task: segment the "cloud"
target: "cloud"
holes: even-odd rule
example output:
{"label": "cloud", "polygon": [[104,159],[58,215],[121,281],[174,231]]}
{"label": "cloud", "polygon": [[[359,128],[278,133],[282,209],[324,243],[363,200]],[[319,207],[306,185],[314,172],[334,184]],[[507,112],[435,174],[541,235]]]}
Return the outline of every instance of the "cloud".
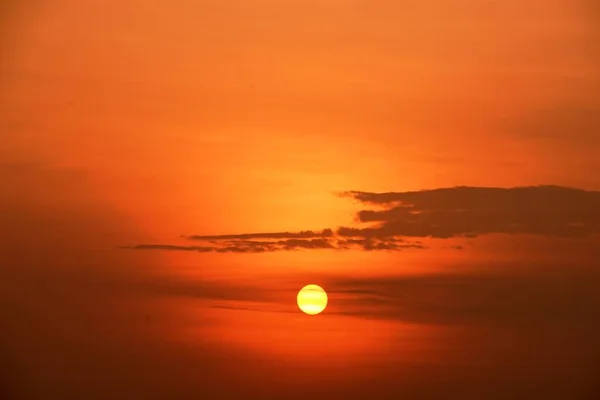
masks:
{"label": "cloud", "polygon": [[259,247],[247,247],[249,248],[241,247],[230,246],[219,248],[220,247],[204,246],[184,246],[160,244],[142,244],[138,245],[130,246],[125,246],[119,247],[123,249],[146,250],[156,250],[179,251],[186,251],[207,253],[208,252],[260,252]]}
{"label": "cloud", "polygon": [[[357,279],[338,277],[329,279],[325,285],[331,288],[331,293],[348,295],[342,299],[336,299],[338,314],[380,319],[391,319],[406,322],[441,325],[530,326],[545,327],[550,325],[590,330],[600,328],[600,323],[595,316],[600,304],[600,299],[597,295],[597,283],[600,276],[598,270],[565,270],[562,265],[547,263],[528,265],[529,270],[525,271],[516,260],[511,264],[512,269],[495,268],[493,272],[485,272],[485,268],[478,268],[479,272],[473,272],[456,274],[448,273],[377,278],[373,277]],[[376,307],[368,303],[377,303]]]}
{"label": "cloud", "polygon": [[144,250],[159,250],[182,251],[193,251],[205,253],[211,252],[226,253],[258,253],[270,251],[308,249],[334,249],[334,245],[325,239],[286,239],[288,240],[268,241],[235,240],[222,242],[213,241],[214,245],[208,246],[185,246],[161,244],[143,244],[132,246],[126,246],[120,247],[125,249]]}
{"label": "cloud", "polygon": [[257,312],[278,313],[286,313],[288,314],[297,313],[296,309],[289,310],[291,309],[280,309],[282,308],[274,309],[273,307],[269,308],[264,306],[257,305],[253,306],[235,306],[223,305],[217,304],[219,305],[213,305],[209,308],[226,310],[243,311]]}
{"label": "cloud", "polygon": [[[289,250],[312,249],[363,250],[367,251],[380,250],[394,251],[427,248],[417,238],[470,238],[490,234],[521,234],[563,238],[584,237],[600,234],[600,192],[549,185],[508,188],[480,187],[458,187],[416,191],[378,193],[355,191],[340,193],[341,197],[350,197],[365,205],[378,208],[359,210],[356,215],[357,221],[369,227],[340,227],[336,229],[308,230],[297,232],[256,233],[182,236],[186,239],[206,243],[192,246],[161,244],[143,244],[123,247],[138,250],[164,250],[233,253],[257,253]],[[456,249],[462,249],[461,245],[452,245]]]}
{"label": "cloud", "polygon": [[334,240],[324,239],[286,239],[288,240],[266,241],[238,240],[228,241],[212,241],[212,245],[202,246],[189,246],[162,244],[141,244],[130,246],[121,246],[120,249],[147,250],[184,251],[207,253],[258,253],[280,251],[289,251],[307,249],[326,249],[347,250],[352,249],[375,250],[384,250],[419,249],[426,248],[419,242],[408,242],[392,239],[387,240],[361,239],[338,239]]}
{"label": "cloud", "polygon": [[186,238],[192,240],[199,240],[203,241],[210,240],[244,239],[305,239],[312,238],[329,237],[333,236],[333,231],[330,229],[325,229],[321,231],[312,231],[310,230],[298,232],[287,232],[265,233],[228,234],[224,235],[199,235],[183,236]]}
{"label": "cloud", "polygon": [[382,210],[363,210],[357,213],[359,221],[365,223],[378,223],[378,227],[361,229],[351,228],[341,228],[337,232],[346,236],[391,237],[397,236],[442,238],[459,237],[474,237],[486,234],[498,233],[511,234],[527,234],[560,237],[586,236],[600,233],[600,192],[554,186],[540,186],[508,188],[474,187],[458,187],[406,192],[373,193],[365,192],[348,192],[347,195],[365,204],[387,206]]}

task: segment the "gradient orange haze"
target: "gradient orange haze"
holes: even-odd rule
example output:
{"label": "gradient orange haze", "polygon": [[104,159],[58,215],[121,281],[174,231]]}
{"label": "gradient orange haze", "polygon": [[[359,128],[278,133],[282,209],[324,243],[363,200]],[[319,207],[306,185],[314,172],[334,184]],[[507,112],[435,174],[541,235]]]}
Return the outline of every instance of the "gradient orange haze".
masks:
{"label": "gradient orange haze", "polygon": [[[356,214],[365,204],[335,195],[341,191],[398,192],[465,186],[508,188],[544,184],[584,188],[592,198],[600,188],[599,12],[593,0],[419,1],[379,0],[213,0],[168,2],[155,0],[55,0],[51,2],[6,0],[0,7],[0,252],[0,320],[0,345],[7,356],[1,368],[0,397],[38,399],[193,398],[204,394],[265,399],[296,395],[317,399],[454,397],[468,399],[540,398],[561,400],[595,394],[600,354],[597,343],[598,236],[558,238],[551,234],[507,235],[496,232],[476,238],[420,239],[424,246],[398,251],[312,250],[241,254],[180,251],[132,251],[116,248],[139,244],[190,243],[180,236],[302,231],[360,225]],[[327,309],[315,319],[298,313],[295,293],[308,282],[324,286],[330,295]]]}

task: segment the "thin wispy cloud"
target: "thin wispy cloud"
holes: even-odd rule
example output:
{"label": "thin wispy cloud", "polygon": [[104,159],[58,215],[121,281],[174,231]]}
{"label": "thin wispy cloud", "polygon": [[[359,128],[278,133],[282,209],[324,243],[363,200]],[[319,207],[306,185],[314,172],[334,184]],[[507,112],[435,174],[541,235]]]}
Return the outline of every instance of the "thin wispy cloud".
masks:
{"label": "thin wispy cloud", "polygon": [[130,246],[122,246],[121,249],[145,250],[184,251],[206,253],[259,253],[279,251],[326,249],[348,250],[352,249],[375,250],[386,250],[419,249],[426,248],[419,242],[405,242],[400,239],[389,239],[385,240],[371,239],[337,239],[295,239],[268,241],[236,240],[222,241],[211,241],[212,244],[204,246],[188,246],[161,244],[142,244]]}
{"label": "thin wispy cloud", "polygon": [[[392,319],[419,323],[456,325],[473,324],[519,325],[562,324],[572,324],[573,329],[598,329],[599,322],[595,315],[600,303],[600,299],[596,294],[598,275],[596,270],[581,271],[561,269],[559,264],[537,264],[528,272],[497,269],[492,273],[474,272],[461,274],[439,273],[429,275],[376,278],[336,278],[327,283],[332,287],[332,297],[348,293],[347,297],[336,299],[339,306],[335,313],[378,319]],[[369,303],[378,303],[376,308]],[[518,261],[513,265],[521,265]]]}
{"label": "thin wispy cloud", "polygon": [[311,231],[311,230],[296,232],[286,232],[264,233],[224,234],[226,235],[198,235],[182,236],[191,240],[199,240],[203,241],[210,240],[245,239],[306,239],[324,237],[330,237],[334,235],[334,232],[330,229],[325,229],[321,231]]}
{"label": "thin wispy cloud", "polygon": [[221,242],[212,240],[213,245],[203,246],[189,246],[167,245],[157,244],[159,245],[146,244],[131,246],[122,246],[125,248],[140,250],[159,250],[182,251],[193,251],[205,253],[211,252],[226,253],[257,253],[273,251],[307,249],[331,249],[335,246],[326,239],[288,239],[286,240],[271,241],[231,240]]}

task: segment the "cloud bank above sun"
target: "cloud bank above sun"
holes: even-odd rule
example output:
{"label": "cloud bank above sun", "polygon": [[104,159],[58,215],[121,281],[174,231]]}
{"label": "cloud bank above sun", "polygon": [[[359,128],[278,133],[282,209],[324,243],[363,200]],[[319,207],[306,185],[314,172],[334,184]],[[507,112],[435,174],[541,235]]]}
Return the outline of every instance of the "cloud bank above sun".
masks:
{"label": "cloud bank above sun", "polygon": [[140,244],[123,248],[142,250],[164,250],[233,253],[254,253],[303,249],[374,250],[386,250],[421,249],[426,248],[419,239],[428,238],[442,239],[455,238],[471,238],[491,234],[522,234],[555,237],[585,237],[600,233],[600,192],[556,186],[547,185],[509,188],[479,187],[458,187],[416,191],[378,193],[355,191],[340,193],[340,197],[348,197],[373,208],[358,210],[356,220],[365,227],[343,227],[291,232],[254,233],[182,236],[188,240],[199,244],[189,245],[157,244]]}

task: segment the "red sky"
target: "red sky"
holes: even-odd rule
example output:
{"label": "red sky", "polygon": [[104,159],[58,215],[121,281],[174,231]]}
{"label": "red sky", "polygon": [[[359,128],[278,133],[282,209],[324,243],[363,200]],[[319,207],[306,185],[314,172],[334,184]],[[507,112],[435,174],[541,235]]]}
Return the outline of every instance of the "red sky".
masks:
{"label": "red sky", "polygon": [[[546,399],[595,399],[600,365],[600,350],[594,338],[599,304],[600,160],[600,14],[593,0],[423,1],[256,0],[146,1],[59,0],[4,2],[0,8],[0,174],[4,189],[0,192],[2,300],[0,344],[6,353],[0,387],[16,399],[222,398],[241,394],[258,399],[309,396],[315,399],[381,398]],[[330,294],[329,308],[316,318],[301,315],[295,303],[296,292],[307,283],[321,284]],[[355,190],[354,198],[339,194]]]}

